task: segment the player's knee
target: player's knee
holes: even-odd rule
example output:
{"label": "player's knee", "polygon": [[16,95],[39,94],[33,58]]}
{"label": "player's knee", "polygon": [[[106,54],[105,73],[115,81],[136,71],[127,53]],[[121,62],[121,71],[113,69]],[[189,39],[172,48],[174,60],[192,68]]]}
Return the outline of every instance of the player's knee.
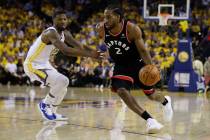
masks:
{"label": "player's knee", "polygon": [[63,75],[59,76],[58,80],[59,79],[57,82],[59,84],[60,84],[61,87],[68,87],[69,84],[69,80],[66,76]]}

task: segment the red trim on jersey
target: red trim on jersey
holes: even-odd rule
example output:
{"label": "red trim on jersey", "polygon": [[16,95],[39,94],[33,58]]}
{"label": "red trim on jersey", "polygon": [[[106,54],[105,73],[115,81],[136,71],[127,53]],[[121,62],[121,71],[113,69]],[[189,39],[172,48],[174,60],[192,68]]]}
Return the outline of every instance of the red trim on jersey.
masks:
{"label": "red trim on jersey", "polygon": [[150,95],[154,93],[155,91],[153,88],[149,90],[143,90],[143,91],[146,95]]}
{"label": "red trim on jersey", "polygon": [[126,37],[128,42],[131,43],[131,42],[128,37],[128,33],[127,28],[128,24],[130,24],[129,20],[128,22],[127,20],[126,31]]}
{"label": "red trim on jersey", "polygon": [[132,77],[121,75],[117,75],[110,77],[113,79],[117,79],[129,81],[133,83],[134,83],[134,81]]}
{"label": "red trim on jersey", "polygon": [[113,36],[119,36],[117,35],[121,34],[122,30],[123,32],[124,26],[124,21],[123,19],[123,24],[119,33],[115,34],[111,33],[111,31],[108,32]]}

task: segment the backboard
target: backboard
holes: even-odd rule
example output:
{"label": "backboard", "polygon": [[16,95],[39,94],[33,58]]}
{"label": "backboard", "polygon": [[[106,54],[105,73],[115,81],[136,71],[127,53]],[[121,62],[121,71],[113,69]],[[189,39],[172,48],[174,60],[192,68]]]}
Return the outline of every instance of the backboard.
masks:
{"label": "backboard", "polygon": [[171,15],[166,18],[170,19],[177,20],[187,20],[189,19],[190,11],[190,0],[144,0],[143,11],[143,15],[144,19],[149,20],[162,20],[159,18],[162,18],[161,15]]}

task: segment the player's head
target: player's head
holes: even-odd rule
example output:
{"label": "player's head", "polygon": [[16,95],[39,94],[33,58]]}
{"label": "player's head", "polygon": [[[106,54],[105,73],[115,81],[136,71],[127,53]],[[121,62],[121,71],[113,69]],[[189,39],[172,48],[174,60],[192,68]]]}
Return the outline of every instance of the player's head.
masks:
{"label": "player's head", "polygon": [[54,25],[57,29],[62,31],[63,29],[64,31],[67,26],[67,21],[68,23],[66,13],[65,11],[61,9],[57,9],[57,11],[56,9],[52,17],[53,19],[53,23]]}
{"label": "player's head", "polygon": [[104,12],[104,21],[106,28],[108,28],[110,30],[116,26],[116,25],[122,21],[123,17],[123,13],[122,9],[115,5],[110,5],[107,7],[106,8]]}

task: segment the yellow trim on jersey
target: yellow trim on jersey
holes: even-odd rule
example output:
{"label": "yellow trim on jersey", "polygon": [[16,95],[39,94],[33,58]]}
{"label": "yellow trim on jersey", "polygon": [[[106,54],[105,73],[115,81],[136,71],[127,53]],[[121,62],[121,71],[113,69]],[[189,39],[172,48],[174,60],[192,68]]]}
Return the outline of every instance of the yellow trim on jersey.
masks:
{"label": "yellow trim on jersey", "polygon": [[39,70],[33,68],[31,63],[27,63],[29,64],[27,65],[30,72],[34,73],[43,79],[45,79],[47,75],[43,72]]}
{"label": "yellow trim on jersey", "polygon": [[40,77],[44,79],[45,79],[47,75],[43,72],[39,70],[35,69],[32,67],[32,63],[31,63],[42,51],[46,45],[46,44],[42,42],[37,48],[37,49],[31,57],[29,57],[28,61],[29,59],[27,66],[28,66],[28,70],[33,73],[34,73]]}

